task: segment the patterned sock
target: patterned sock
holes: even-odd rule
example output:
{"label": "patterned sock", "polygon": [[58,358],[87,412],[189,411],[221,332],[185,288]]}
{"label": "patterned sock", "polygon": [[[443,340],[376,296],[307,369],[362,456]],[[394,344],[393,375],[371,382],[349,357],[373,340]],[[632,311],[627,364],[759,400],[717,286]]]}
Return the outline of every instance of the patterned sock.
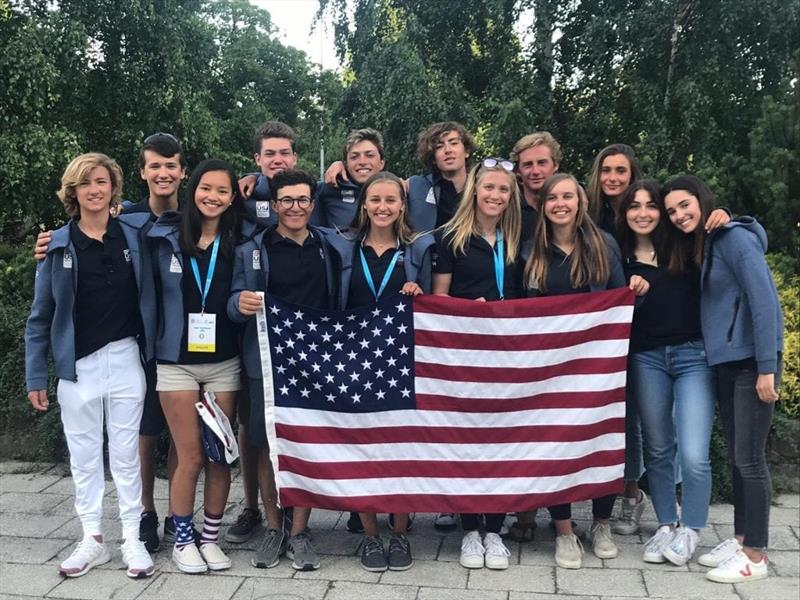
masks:
{"label": "patterned sock", "polygon": [[190,544],[194,542],[193,529],[192,515],[182,516],[175,514],[172,517],[175,528],[175,547],[181,547]]}
{"label": "patterned sock", "polygon": [[200,544],[213,543],[218,543],[219,531],[223,515],[221,514],[216,515],[204,511],[204,522]]}

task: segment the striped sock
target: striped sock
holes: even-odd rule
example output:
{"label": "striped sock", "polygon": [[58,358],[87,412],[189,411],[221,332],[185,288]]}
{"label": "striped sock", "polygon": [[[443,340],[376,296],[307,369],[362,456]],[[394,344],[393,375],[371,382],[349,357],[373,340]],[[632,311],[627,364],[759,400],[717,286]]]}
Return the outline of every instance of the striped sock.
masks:
{"label": "striped sock", "polygon": [[204,522],[200,544],[213,543],[218,543],[219,531],[223,515],[221,514],[215,515],[204,511]]}
{"label": "striped sock", "polygon": [[192,516],[191,514],[184,516],[174,514],[172,516],[175,528],[175,547],[181,547],[190,544],[194,542]]}

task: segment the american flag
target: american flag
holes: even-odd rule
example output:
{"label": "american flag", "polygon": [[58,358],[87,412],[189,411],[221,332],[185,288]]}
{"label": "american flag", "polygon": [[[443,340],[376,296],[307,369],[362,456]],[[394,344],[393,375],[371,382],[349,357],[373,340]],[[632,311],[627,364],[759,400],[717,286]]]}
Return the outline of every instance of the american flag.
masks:
{"label": "american flag", "polygon": [[487,303],[432,296],[390,297],[371,307],[341,312],[326,312],[287,304],[271,296],[259,318],[267,433],[282,505],[371,512],[513,512],[619,493],[624,469],[626,363],[634,297],[627,289],[587,294]]}

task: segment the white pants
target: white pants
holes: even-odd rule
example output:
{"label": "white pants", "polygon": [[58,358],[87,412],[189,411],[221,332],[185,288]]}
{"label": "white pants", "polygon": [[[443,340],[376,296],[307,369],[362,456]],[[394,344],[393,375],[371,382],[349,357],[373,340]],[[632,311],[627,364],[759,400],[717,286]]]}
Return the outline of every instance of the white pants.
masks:
{"label": "white pants", "polygon": [[138,539],[141,509],[141,479],[138,440],[146,383],[140,360],[139,347],[134,338],[126,338],[108,344],[95,352],[76,361],[77,382],[59,380],[57,396],[61,411],[61,417],[70,454],[71,471],[75,486],[75,507],[82,524],[85,536],[102,535],[101,523],[104,488],[103,443],[103,426],[105,422],[108,439],[110,470],[116,486],[124,539]]}

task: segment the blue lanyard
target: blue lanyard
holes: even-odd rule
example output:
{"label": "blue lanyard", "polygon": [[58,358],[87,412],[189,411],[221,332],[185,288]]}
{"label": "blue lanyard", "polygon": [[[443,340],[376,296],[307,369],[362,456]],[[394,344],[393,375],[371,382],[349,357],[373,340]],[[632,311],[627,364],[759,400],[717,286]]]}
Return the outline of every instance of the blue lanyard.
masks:
{"label": "blue lanyard", "polygon": [[209,292],[215,269],[219,244],[219,235],[217,235],[214,240],[212,247],[212,251],[206,276],[205,285],[201,284],[199,270],[197,261],[194,256],[190,257],[190,262],[196,283],[201,294],[201,313],[205,311],[206,300]]}
{"label": "blue lanyard", "polygon": [[374,282],[367,262],[363,251],[363,247],[359,247],[359,253],[365,280],[377,302],[384,291],[392,274],[399,257],[402,251],[399,249],[395,250],[393,257],[385,273],[379,289],[376,293]]}
{"label": "blue lanyard", "polygon": [[493,256],[496,284],[499,296],[499,299],[504,300],[504,271],[505,267],[504,256],[504,244],[502,231],[498,228],[496,231],[496,243],[493,249]]}

